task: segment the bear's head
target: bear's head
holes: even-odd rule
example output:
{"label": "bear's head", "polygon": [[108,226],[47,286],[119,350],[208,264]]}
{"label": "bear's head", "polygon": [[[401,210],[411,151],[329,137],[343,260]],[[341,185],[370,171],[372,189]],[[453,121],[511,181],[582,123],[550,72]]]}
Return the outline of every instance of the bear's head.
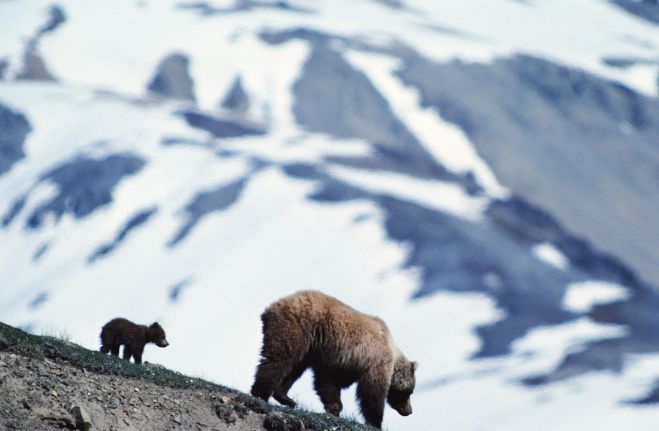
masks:
{"label": "bear's head", "polygon": [[414,390],[416,382],[415,377],[415,372],[419,364],[414,361],[410,361],[401,354],[397,359],[395,363],[389,390],[387,396],[387,401],[391,407],[395,409],[400,415],[405,416],[412,414],[412,407],[410,397]]}
{"label": "bear's head", "polygon": [[149,326],[147,330],[147,341],[155,344],[159,347],[163,348],[168,346],[169,344],[166,338],[165,330],[156,322]]}

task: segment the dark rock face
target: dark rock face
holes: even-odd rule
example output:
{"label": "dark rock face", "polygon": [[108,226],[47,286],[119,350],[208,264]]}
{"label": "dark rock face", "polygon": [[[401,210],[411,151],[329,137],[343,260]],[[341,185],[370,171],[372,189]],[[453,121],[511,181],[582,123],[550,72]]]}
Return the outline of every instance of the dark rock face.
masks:
{"label": "dark rock face", "polygon": [[659,63],[659,60],[656,60],[648,58],[644,58],[623,56],[609,56],[602,58],[602,63],[610,67],[622,69],[626,69],[638,65],[653,65]]}
{"label": "dark rock face", "polygon": [[626,330],[625,335],[590,342],[577,351],[567,354],[556,368],[548,373],[530,377],[523,382],[529,385],[545,384],[577,376],[594,370],[599,371],[621,372],[626,365],[627,355],[634,354],[655,353],[659,352],[659,335],[656,330],[659,320],[659,296],[653,291],[644,291],[634,291],[630,299],[596,306],[588,313],[590,318],[597,322],[622,325]]}
{"label": "dark rock face", "polygon": [[249,98],[243,87],[241,78],[239,75],[233,83],[229,91],[221,103],[221,107],[238,114],[245,114],[249,108],[250,104]]}
{"label": "dark rock face", "polygon": [[435,174],[440,169],[414,136],[393,113],[388,103],[363,73],[355,69],[336,51],[323,43],[315,43],[309,58],[305,64],[301,75],[293,88],[295,96],[294,113],[297,122],[308,129],[342,138],[354,138],[366,140],[374,145],[385,157],[396,159],[398,165],[405,165],[423,174]]}
{"label": "dark rock face", "polygon": [[18,161],[25,157],[24,146],[25,140],[28,134],[31,130],[31,126],[25,116],[4,106],[0,102],[0,176],[8,171]]}
{"label": "dark rock face", "polygon": [[659,320],[659,294],[656,289],[640,280],[633,270],[613,256],[598,251],[586,241],[570,234],[549,215],[518,198],[513,198],[508,201],[495,201],[486,213],[495,224],[521,241],[528,242],[550,242],[569,258],[571,266],[580,270],[591,279],[600,279],[619,283],[629,288],[629,299],[594,306],[587,314],[589,318],[596,322],[619,325],[626,327],[626,333],[621,336],[590,342],[577,351],[567,354],[555,369],[545,374],[530,376],[522,381],[526,385],[535,386],[566,379],[592,371],[621,372],[625,366],[626,355],[659,351],[659,335],[656,330]]}
{"label": "dark rock face", "polygon": [[293,178],[300,179],[306,179],[310,180],[315,179],[321,179],[321,174],[315,166],[311,164],[303,163],[291,163],[283,166],[283,169],[286,174]]}
{"label": "dark rock face", "polygon": [[[532,386],[550,383],[580,375],[592,371],[621,372],[625,366],[626,355],[659,351],[659,336],[655,329],[659,323],[659,295],[655,289],[640,281],[634,272],[614,257],[597,251],[584,240],[573,237],[560,226],[548,224],[553,228],[543,230],[547,235],[542,235],[546,240],[550,241],[570,259],[571,265],[583,271],[591,279],[601,279],[620,283],[629,288],[630,298],[611,303],[597,305],[587,312],[588,317],[596,322],[619,325],[626,327],[626,333],[622,336],[589,342],[578,351],[567,354],[555,369],[545,374],[530,376],[522,382]],[[533,228],[524,238],[534,237]]]}
{"label": "dark rock face", "polygon": [[615,257],[595,250],[587,241],[575,237],[564,229],[552,216],[541,209],[533,206],[519,197],[513,197],[507,200],[497,200],[492,202],[486,212],[489,217],[496,225],[519,241],[525,242],[530,245],[545,242],[551,243],[569,259],[571,264],[589,274],[594,278],[612,281],[636,289],[644,289],[648,287],[638,278],[634,272]]}
{"label": "dark rock face", "polygon": [[21,70],[17,73],[16,78],[17,80],[30,81],[55,81],[56,79],[48,69],[43,59],[38,51],[36,40],[29,43],[23,56],[23,64]]}
{"label": "dark rock face", "polygon": [[169,287],[169,297],[170,301],[174,303],[178,301],[183,291],[187,289],[194,279],[191,277],[182,280]]}
{"label": "dark rock face", "polygon": [[[145,163],[141,158],[128,154],[115,154],[102,159],[93,159],[82,156],[61,165],[47,172],[40,177],[39,182],[50,181],[58,187],[58,194],[40,205],[27,217],[26,226],[31,229],[36,229],[40,227],[47,216],[52,215],[57,221],[65,213],[71,214],[79,219],[86,217],[98,208],[109,204],[112,200],[112,193],[117,184],[125,177],[133,175],[139,171]],[[10,209],[3,218],[3,225],[8,226],[23,208],[27,196],[22,196],[16,200]]]}
{"label": "dark rock face", "polygon": [[45,254],[46,254],[50,247],[50,243],[46,242],[38,247],[34,253],[32,259],[35,263],[36,262],[40,261]]}
{"label": "dark rock face", "polygon": [[494,298],[506,315],[503,320],[479,329],[482,344],[477,356],[490,356],[508,353],[512,342],[525,334],[528,330],[541,325],[564,323],[575,316],[562,309],[562,300],[567,283],[582,279],[583,274],[572,271],[561,271],[540,261],[532,255],[528,246],[494,227],[487,225],[476,225],[452,216],[391,198],[380,198],[379,202],[385,213],[385,227],[390,237],[397,241],[413,245],[406,265],[421,269],[421,287],[416,295],[421,296],[440,290],[484,292]]}
{"label": "dark rock face", "polygon": [[212,148],[212,144],[208,142],[189,138],[185,137],[173,136],[168,136],[161,139],[161,144],[164,146],[190,146],[206,148]]}
{"label": "dark rock face", "polygon": [[39,28],[34,36],[27,42],[22,61],[23,61],[22,67],[16,76],[16,80],[37,81],[56,81],[55,77],[49,70],[39,51],[39,43],[41,38],[48,33],[54,32],[58,28],[66,21],[66,15],[63,8],[57,5],[51,5],[49,9],[47,18],[43,25]]}
{"label": "dark rock face", "polygon": [[[499,60],[489,65],[459,63],[433,64],[409,52],[399,75],[403,82],[418,89],[425,105],[436,107],[444,118],[461,126],[503,184],[517,195],[508,200],[493,202],[485,214],[499,232],[521,244],[551,243],[569,259],[571,272],[586,278],[613,281],[629,288],[629,299],[593,307],[586,315],[596,322],[624,325],[628,331],[622,336],[586,343],[578,351],[567,354],[554,371],[524,379],[525,384],[538,385],[572,377],[594,370],[620,371],[624,368],[627,354],[659,351],[659,336],[655,329],[659,323],[659,267],[655,264],[659,257],[659,226],[655,222],[659,199],[659,190],[656,186],[659,169],[659,101],[642,96],[623,86],[537,58],[522,56]],[[503,353],[509,342],[537,323],[537,316],[547,319],[568,317],[559,315],[560,304],[537,298],[544,310],[528,314],[523,310],[534,310],[529,297],[510,303],[505,295],[502,308],[507,311],[506,319],[478,330],[483,342],[480,355]],[[549,278],[542,277],[541,285],[527,279],[527,286],[542,286]],[[483,250],[498,250],[498,242],[483,246]],[[504,266],[511,271],[511,259]]]}
{"label": "dark rock face", "polygon": [[491,356],[509,353],[511,343],[531,329],[542,325],[563,323],[577,316],[563,309],[562,302],[567,284],[587,277],[578,270],[561,271],[539,260],[532,254],[529,244],[511,235],[494,224],[474,224],[454,216],[385,195],[374,195],[330,177],[308,165],[293,164],[285,167],[284,171],[291,176],[320,182],[321,186],[310,198],[322,202],[343,202],[357,199],[374,201],[381,209],[384,216],[384,226],[390,239],[409,245],[410,251],[405,266],[419,269],[421,284],[415,295],[419,297],[441,290],[460,292],[482,292],[492,297],[506,315],[504,319],[479,329],[482,344],[477,356]]}
{"label": "dark rock face", "polygon": [[265,134],[266,130],[260,125],[250,122],[229,118],[222,118],[199,111],[187,110],[179,113],[191,127],[206,130],[214,136],[220,138],[230,138],[254,135],[256,136]]}
{"label": "dark rock face", "polygon": [[[338,39],[332,35],[318,31],[318,30],[301,27],[288,29],[277,31],[264,31],[260,33],[260,38],[265,42],[274,45],[278,45],[293,40],[306,40],[314,45],[319,44],[327,44],[328,41]],[[343,41],[346,39],[339,38]]]}
{"label": "dark rock face", "polygon": [[152,216],[157,212],[157,208],[153,207],[139,211],[126,221],[126,222],[117,233],[114,239],[111,241],[98,247],[88,258],[88,263],[93,263],[97,260],[106,256],[113,252],[127,238],[129,234],[149,221]]}
{"label": "dark rock face", "polygon": [[147,89],[154,94],[167,98],[195,101],[193,81],[189,72],[189,59],[185,54],[179,53],[173,53],[164,58],[157,67],[155,74],[147,86]]}
{"label": "dark rock face", "polygon": [[37,35],[39,36],[53,31],[60,27],[67,19],[64,9],[58,5],[54,4],[50,6],[48,12],[48,16],[47,20],[38,31]]}
{"label": "dark rock face", "polygon": [[177,8],[195,11],[202,16],[224,15],[247,12],[260,9],[266,9],[300,13],[309,13],[311,10],[295,6],[284,0],[272,2],[273,1],[247,0],[242,0],[231,6],[217,6],[205,1],[192,2],[179,4]]}
{"label": "dark rock face", "polygon": [[5,58],[0,58],[0,80],[1,80],[5,79],[5,75],[9,67],[9,61]]}
{"label": "dark rock face", "polygon": [[217,212],[226,210],[238,200],[248,181],[246,177],[228,184],[223,185],[215,189],[198,193],[188,205],[184,209],[188,219],[175,236],[169,241],[168,246],[173,247],[177,245],[186,238],[202,218],[213,212]]}
{"label": "dark rock face", "polygon": [[655,24],[659,24],[659,6],[656,0],[610,0],[611,3],[627,11],[628,12],[648,21]]}
{"label": "dark rock face", "polygon": [[352,67],[332,45],[336,43],[364,52],[380,53],[404,58],[414,51],[400,44],[384,48],[361,41],[331,34],[312,29],[300,27],[286,30],[261,32],[259,36],[267,44],[278,45],[294,40],[303,40],[311,45],[312,53],[305,64],[302,74],[294,86],[295,103],[294,110],[297,122],[310,130],[342,138],[354,138],[368,141],[375,150],[373,155],[358,157],[328,156],[326,161],[362,169],[397,172],[420,177],[439,179],[459,183],[469,195],[482,193],[482,188],[471,173],[458,173],[450,172],[430,155],[418,140],[395,115],[385,98],[380,94],[364,73]]}
{"label": "dark rock face", "polygon": [[659,382],[656,382],[654,387],[649,393],[642,397],[635,400],[630,400],[628,403],[638,405],[648,405],[659,404]]}
{"label": "dark rock face", "polygon": [[385,6],[396,9],[402,9],[405,7],[405,3],[401,0],[374,0],[377,2]]}
{"label": "dark rock face", "polygon": [[598,78],[581,71],[567,68],[537,58],[522,56],[499,60],[489,65],[459,63],[433,64],[417,56],[409,56],[399,74],[404,83],[420,90],[425,105],[436,107],[444,118],[462,127],[503,184],[530,204],[539,205],[554,216],[556,220],[600,249],[614,253],[653,284],[659,285],[659,247],[659,226],[656,222],[656,210],[659,206],[659,144],[659,101],[642,96],[621,85]]}
{"label": "dark rock face", "polygon": [[[528,385],[540,385],[576,376],[595,370],[619,371],[624,368],[627,353],[659,352],[659,294],[637,277],[634,271],[613,256],[600,252],[589,242],[572,234],[550,214],[517,196],[505,201],[493,201],[485,214],[489,222],[475,224],[453,216],[390,196],[369,193],[331,177],[315,166],[294,162],[283,167],[285,173],[291,177],[317,182],[320,186],[309,198],[321,202],[344,202],[358,199],[375,202],[383,211],[385,228],[390,238],[408,245],[410,250],[406,265],[420,270],[421,286],[415,295],[422,296],[441,290],[482,292],[493,298],[504,314],[503,319],[477,329],[482,344],[476,357],[508,354],[512,342],[537,327],[568,322],[580,315],[563,309],[563,299],[568,283],[597,279],[620,283],[629,288],[630,299],[595,306],[584,314],[596,322],[624,325],[628,331],[623,336],[586,343],[577,351],[566,355],[556,369],[542,375],[530,376],[522,382]],[[559,270],[537,259],[531,252],[532,246],[542,242],[550,242],[567,256],[571,264],[567,270]]]}
{"label": "dark rock face", "polygon": [[294,112],[297,122],[311,131],[324,133],[341,138],[353,138],[368,141],[375,150],[373,155],[361,157],[330,157],[327,161],[372,170],[387,170],[422,177],[439,179],[459,183],[471,193],[480,193],[481,187],[467,174],[451,173],[431,156],[417,139],[395,115],[387,101],[377,90],[364,73],[352,67],[331,44],[338,42],[357,50],[398,55],[406,54],[410,49],[398,45],[385,49],[367,43],[306,28],[294,28],[288,30],[260,32],[260,38],[266,43],[277,45],[293,40],[303,40],[311,45],[312,51],[304,66],[302,73],[293,88],[295,99]]}
{"label": "dark rock face", "polygon": [[6,227],[12,223],[14,219],[18,216],[26,204],[27,194],[21,196],[14,200],[11,206],[5,213],[2,218],[2,226]]}
{"label": "dark rock face", "polygon": [[49,298],[49,296],[47,292],[42,292],[38,294],[30,301],[31,302],[27,305],[32,309],[36,309],[38,308],[46,302]]}

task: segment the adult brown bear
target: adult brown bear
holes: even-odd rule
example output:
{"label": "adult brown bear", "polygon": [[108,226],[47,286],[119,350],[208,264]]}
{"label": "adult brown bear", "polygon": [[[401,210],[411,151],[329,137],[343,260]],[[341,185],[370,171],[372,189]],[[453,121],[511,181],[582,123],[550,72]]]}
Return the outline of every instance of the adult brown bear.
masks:
{"label": "adult brown bear", "polygon": [[385,400],[402,415],[406,416],[412,413],[410,397],[415,387],[415,371],[418,364],[407,359],[396,346],[385,323],[380,319],[360,312],[334,298],[317,291],[302,291],[273,302],[261,316],[263,324],[263,345],[254,383],[251,389],[252,395],[267,401],[271,395],[281,403],[292,407],[296,404],[286,393],[307,368],[312,368],[314,375],[314,387],[327,412],[338,416],[343,407],[340,398],[340,390],[357,382],[357,393],[362,413],[367,423],[380,429],[382,423]]}

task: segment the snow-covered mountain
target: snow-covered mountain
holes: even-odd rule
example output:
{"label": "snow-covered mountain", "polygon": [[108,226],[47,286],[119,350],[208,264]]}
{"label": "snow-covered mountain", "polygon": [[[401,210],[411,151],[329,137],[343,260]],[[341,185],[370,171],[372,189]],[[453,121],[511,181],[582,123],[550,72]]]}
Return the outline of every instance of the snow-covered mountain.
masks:
{"label": "snow-covered mountain", "polygon": [[[119,315],[144,323],[159,320],[167,330],[170,348],[146,350],[145,359],[246,390],[252,382],[261,336],[259,313],[274,299],[300,289],[317,288],[386,320],[403,352],[420,363],[414,415],[404,418],[387,409],[384,425],[389,429],[510,430],[656,429],[659,412],[659,302],[659,34],[659,7],[646,0],[357,0],[76,1],[0,0],[0,320],[41,333],[67,332],[73,340],[94,349],[102,323]],[[321,411],[307,375],[291,389],[296,398]],[[346,393],[347,414],[358,412]]]}

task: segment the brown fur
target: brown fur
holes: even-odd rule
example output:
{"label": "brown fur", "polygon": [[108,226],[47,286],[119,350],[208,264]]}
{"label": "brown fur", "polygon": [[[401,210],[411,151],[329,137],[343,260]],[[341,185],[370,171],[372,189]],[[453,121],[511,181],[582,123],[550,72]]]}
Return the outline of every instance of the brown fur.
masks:
{"label": "brown fur", "polygon": [[123,359],[130,360],[132,355],[136,364],[142,364],[142,354],[146,343],[153,343],[160,347],[166,347],[169,345],[164,330],[158,323],[154,323],[148,327],[144,325],[139,325],[123,318],[115,318],[103,326],[100,336],[101,340],[101,346],[100,351],[107,354],[109,352],[115,356],[119,356],[120,345],[124,345],[123,355]]}
{"label": "brown fur", "polygon": [[340,391],[356,382],[358,398],[363,416],[368,423],[380,429],[382,423],[385,400],[403,416],[413,413],[409,398],[415,387],[416,362],[410,362],[394,344],[387,326],[381,319],[361,313],[336,299],[316,291],[302,291],[281,299],[271,304],[262,315],[263,327],[263,339],[262,356],[251,391],[252,395],[267,400],[272,396],[281,403],[293,407],[296,403],[286,393],[308,367],[314,370],[314,387],[327,412],[338,416],[342,409]]}

